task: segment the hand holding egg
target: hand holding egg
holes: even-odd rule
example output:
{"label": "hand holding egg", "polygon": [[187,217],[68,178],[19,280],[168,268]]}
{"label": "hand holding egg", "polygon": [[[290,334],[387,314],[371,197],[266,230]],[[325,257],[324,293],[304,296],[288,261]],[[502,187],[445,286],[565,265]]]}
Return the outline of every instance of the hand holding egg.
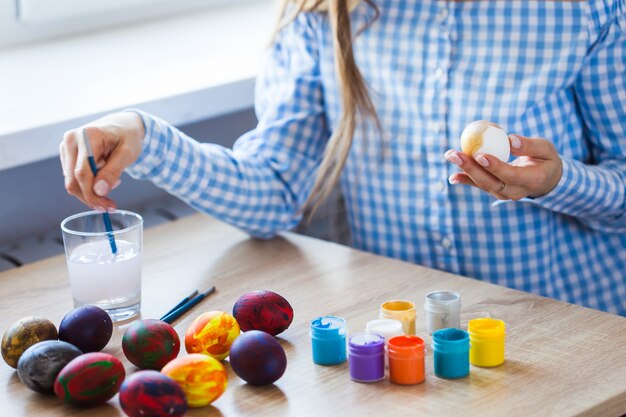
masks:
{"label": "hand holding egg", "polygon": [[[562,161],[553,143],[543,138],[530,138],[515,134],[509,136],[496,124],[482,120],[470,123],[461,133],[461,147],[463,152],[448,150],[445,154],[445,159],[458,167],[463,171],[454,173],[449,178],[450,184],[462,184],[474,186],[488,192],[499,199],[518,200],[525,197],[540,197],[552,191],[558,183],[562,175]],[[511,154],[517,157],[512,163],[506,163]]]}

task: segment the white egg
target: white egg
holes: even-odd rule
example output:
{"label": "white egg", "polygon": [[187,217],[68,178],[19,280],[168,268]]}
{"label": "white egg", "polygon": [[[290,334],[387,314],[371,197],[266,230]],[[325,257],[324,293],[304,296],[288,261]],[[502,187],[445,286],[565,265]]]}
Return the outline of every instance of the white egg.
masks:
{"label": "white egg", "polygon": [[484,120],[479,120],[471,123],[466,126],[462,133],[460,142],[462,151],[471,156],[479,154],[489,154],[494,156],[503,162],[507,162],[510,156],[510,144],[506,132],[495,124]]}

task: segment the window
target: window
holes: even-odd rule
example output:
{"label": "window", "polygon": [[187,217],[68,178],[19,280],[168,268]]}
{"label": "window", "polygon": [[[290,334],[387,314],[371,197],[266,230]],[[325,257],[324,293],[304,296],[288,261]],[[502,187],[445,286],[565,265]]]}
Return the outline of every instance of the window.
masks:
{"label": "window", "polygon": [[111,26],[130,23],[145,19],[153,18],[191,10],[216,6],[221,3],[231,3],[235,0],[71,0],[0,0],[0,47],[8,46],[19,43],[38,40]]}

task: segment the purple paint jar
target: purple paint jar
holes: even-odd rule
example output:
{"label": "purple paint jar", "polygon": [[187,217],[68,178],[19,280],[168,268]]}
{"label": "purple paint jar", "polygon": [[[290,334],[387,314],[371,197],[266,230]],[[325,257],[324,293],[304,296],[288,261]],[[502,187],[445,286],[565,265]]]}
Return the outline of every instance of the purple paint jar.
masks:
{"label": "purple paint jar", "polygon": [[385,374],[384,359],[384,352],[385,340],[383,336],[377,334],[367,333],[353,335],[349,340],[349,369],[352,380],[359,382],[374,382],[382,380]]}

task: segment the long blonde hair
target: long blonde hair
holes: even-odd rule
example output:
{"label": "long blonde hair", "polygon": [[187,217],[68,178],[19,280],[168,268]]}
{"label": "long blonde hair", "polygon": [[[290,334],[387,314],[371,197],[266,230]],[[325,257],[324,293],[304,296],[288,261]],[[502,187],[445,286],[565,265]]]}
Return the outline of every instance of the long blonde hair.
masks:
{"label": "long blonde hair", "polygon": [[[279,20],[276,28],[276,32],[295,19],[298,14],[306,11],[321,12],[327,12],[330,21],[333,38],[334,57],[341,98],[341,113],[339,122],[328,143],[314,184],[311,193],[303,207],[311,209],[311,216],[328,196],[337,182],[348,157],[353,142],[353,138],[358,121],[372,120],[380,130],[380,125],[364,79],[356,64],[353,52],[350,11],[357,6],[360,0],[281,0],[279,11]],[[362,0],[376,11],[373,21],[378,17],[379,12],[372,0]],[[295,4],[294,13],[289,16],[285,16],[286,10],[290,3]],[[357,34],[364,30],[367,26],[358,30]]]}

